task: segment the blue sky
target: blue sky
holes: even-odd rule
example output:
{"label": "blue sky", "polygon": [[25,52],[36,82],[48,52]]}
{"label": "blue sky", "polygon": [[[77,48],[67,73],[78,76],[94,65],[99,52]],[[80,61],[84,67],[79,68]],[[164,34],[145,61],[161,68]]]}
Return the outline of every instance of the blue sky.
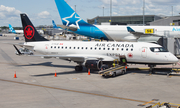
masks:
{"label": "blue sky", "polygon": [[[52,25],[52,19],[55,20],[56,24],[62,24],[61,21],[58,11],[55,4],[54,0],[1,0],[0,5],[0,26],[8,26],[8,24],[10,24],[15,27],[19,26],[22,27],[19,13],[24,13],[28,14],[29,17],[35,26],[42,25]],[[77,13],[79,14],[81,18],[87,21],[88,17],[90,19],[95,17],[98,16],[102,16],[103,14],[103,7],[105,7],[105,13],[104,11],[105,16],[109,16],[110,15],[109,10],[110,5],[109,7],[110,0],[66,0],[66,1],[73,9],[76,6]],[[165,15],[169,16],[173,13],[171,13],[172,8],[171,8],[173,5],[174,15],[179,15],[180,11],[180,0],[145,0],[146,4],[145,9],[145,14],[150,15]],[[112,0],[113,2],[113,16],[136,15],[142,15],[143,0]]]}

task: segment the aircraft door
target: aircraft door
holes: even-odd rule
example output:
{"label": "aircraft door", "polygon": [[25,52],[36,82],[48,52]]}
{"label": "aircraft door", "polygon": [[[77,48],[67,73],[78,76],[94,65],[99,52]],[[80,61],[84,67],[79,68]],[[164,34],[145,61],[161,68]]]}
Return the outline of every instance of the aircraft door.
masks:
{"label": "aircraft door", "polygon": [[48,54],[49,44],[45,44],[45,54]]}
{"label": "aircraft door", "polygon": [[142,47],[141,54],[142,57],[145,58],[147,57],[147,48],[146,47]]}

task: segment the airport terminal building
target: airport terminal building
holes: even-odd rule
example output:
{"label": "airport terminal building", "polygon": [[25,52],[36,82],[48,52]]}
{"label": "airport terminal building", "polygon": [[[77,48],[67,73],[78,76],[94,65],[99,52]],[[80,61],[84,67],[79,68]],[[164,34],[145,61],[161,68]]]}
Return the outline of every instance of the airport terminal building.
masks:
{"label": "airport terminal building", "polygon": [[[131,16],[111,16],[111,25],[143,25],[143,15],[133,15]],[[110,18],[110,16],[98,16],[92,19],[88,19],[87,22],[91,24],[94,24],[101,25],[101,24],[109,22]],[[160,19],[164,19],[160,16],[154,15],[145,15],[145,24],[148,25],[149,25],[149,23]]]}
{"label": "airport terminal building", "polygon": [[[156,26],[171,26],[169,25],[175,26],[179,26],[180,24],[180,16],[164,16],[150,15],[146,15],[144,16],[145,18],[145,25]],[[143,25],[143,15],[134,15],[130,16],[112,16],[111,18],[111,25]],[[96,17],[91,19],[87,19],[87,22],[91,24],[103,25],[104,24],[110,24],[109,22],[110,20],[110,16],[98,16]]]}

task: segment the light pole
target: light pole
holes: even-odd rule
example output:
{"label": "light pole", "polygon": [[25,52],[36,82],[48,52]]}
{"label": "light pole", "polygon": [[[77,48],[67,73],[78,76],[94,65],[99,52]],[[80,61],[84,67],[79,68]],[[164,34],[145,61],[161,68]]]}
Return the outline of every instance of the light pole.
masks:
{"label": "light pole", "polygon": [[172,7],[172,17],[173,15],[173,5]]}
{"label": "light pole", "polygon": [[103,17],[104,15],[104,6],[103,8]]}
{"label": "light pole", "polygon": [[108,22],[112,23],[111,22],[112,10],[112,0],[110,0],[110,21]]}
{"label": "light pole", "polygon": [[143,27],[145,24],[145,15],[144,17],[145,13],[145,0],[143,0]]}
{"label": "light pole", "polygon": [[75,6],[75,13],[76,11],[76,4]]}

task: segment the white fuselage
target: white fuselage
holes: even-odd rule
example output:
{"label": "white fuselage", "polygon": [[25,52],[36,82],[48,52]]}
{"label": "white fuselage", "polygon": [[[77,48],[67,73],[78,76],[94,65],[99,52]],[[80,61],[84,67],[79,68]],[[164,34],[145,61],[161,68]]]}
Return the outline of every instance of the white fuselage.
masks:
{"label": "white fuselage", "polygon": [[120,59],[120,56],[125,56],[127,60],[127,62],[132,63],[136,63],[155,64],[169,64],[176,63],[178,60],[172,53],[168,52],[158,51],[153,49],[155,51],[152,51],[152,47],[153,48],[163,48],[159,45],[150,43],[138,42],[90,42],[72,41],[45,41],[41,42],[28,42],[24,44],[34,46],[34,50],[47,55],[55,55],[72,56],[76,56],[87,58],[104,58],[101,60],[106,61],[112,61],[115,59]]}
{"label": "white fuselage", "polygon": [[[24,31],[22,30],[15,30],[15,33],[18,34],[24,34]],[[40,34],[44,34],[44,31],[42,30],[37,30]]]}
{"label": "white fuselage", "polygon": [[18,34],[23,34],[24,33],[23,30],[16,30],[14,31]]}
{"label": "white fuselage", "polygon": [[[127,27],[129,26],[125,26],[113,25],[94,25],[98,28],[105,33],[108,38],[112,38],[112,40],[121,41],[137,41],[137,37],[132,34],[129,31],[128,33]],[[136,32],[140,32],[146,34],[148,34],[152,36],[153,35],[164,36],[175,37],[173,36],[177,37],[180,36],[180,27],[178,26],[130,26],[128,27],[130,27]],[[153,32],[151,32],[147,33],[146,30],[153,30]]]}

